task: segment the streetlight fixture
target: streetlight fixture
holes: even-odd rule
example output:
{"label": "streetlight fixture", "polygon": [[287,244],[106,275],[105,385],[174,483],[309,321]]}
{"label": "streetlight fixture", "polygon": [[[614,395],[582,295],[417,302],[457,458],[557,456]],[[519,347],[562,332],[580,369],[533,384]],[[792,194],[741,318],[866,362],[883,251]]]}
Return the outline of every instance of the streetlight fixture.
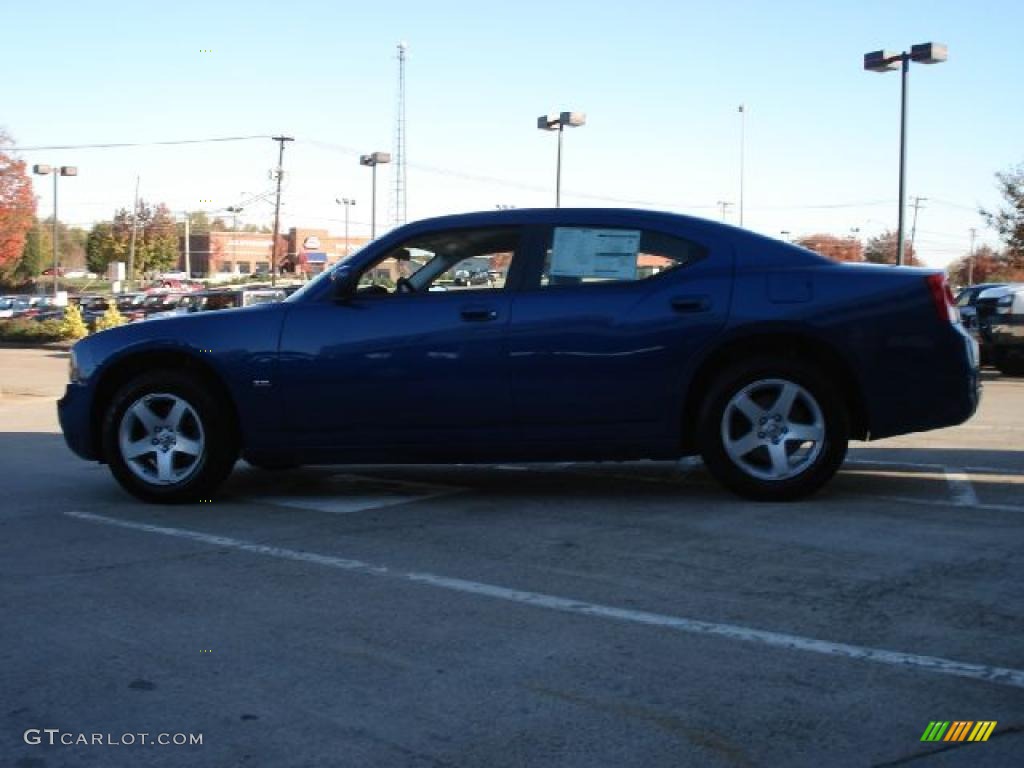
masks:
{"label": "streetlight fixture", "polygon": [[59,271],[58,256],[58,241],[59,237],[58,226],[58,176],[77,176],[79,170],[74,166],[52,166],[45,164],[35,164],[32,171],[38,175],[44,175],[53,174],[54,201],[53,212],[53,232],[52,236],[53,246],[53,282],[54,298],[58,292],[58,275]]}
{"label": "streetlight fixture", "polygon": [[551,131],[558,131],[558,143],[556,169],[556,208],[560,206],[561,173],[562,137],[565,127],[579,127],[586,124],[586,113],[563,111],[563,112],[544,115],[537,117],[537,129]]}
{"label": "streetlight fixture", "polygon": [[357,203],[354,199],[344,198],[336,198],[336,203],[344,206],[345,216],[345,258],[348,258],[350,251],[349,226],[349,209]]}
{"label": "streetlight fixture", "polygon": [[912,46],[910,52],[904,51],[900,53],[883,50],[866,53],[863,58],[863,66],[866,71],[881,73],[901,69],[901,103],[899,181],[898,242],[897,265],[904,264],[905,241],[905,209],[906,163],[907,103],[908,73],[910,61],[926,64],[940,63],[947,60],[947,46],[940,43],[929,42]]}
{"label": "streetlight fixture", "polygon": [[371,213],[371,240],[375,239],[376,221],[376,169],[377,165],[390,163],[391,159],[390,153],[377,151],[360,157],[360,165],[372,167],[372,190]]}

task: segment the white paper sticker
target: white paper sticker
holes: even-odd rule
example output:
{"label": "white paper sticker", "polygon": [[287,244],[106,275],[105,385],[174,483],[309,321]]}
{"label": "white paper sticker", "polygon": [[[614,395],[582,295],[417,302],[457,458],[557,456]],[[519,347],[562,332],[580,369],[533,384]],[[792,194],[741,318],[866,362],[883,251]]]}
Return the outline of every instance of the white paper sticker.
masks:
{"label": "white paper sticker", "polygon": [[637,256],[641,235],[640,230],[572,228],[555,228],[552,246],[550,277],[564,277],[597,278],[617,280],[636,280]]}

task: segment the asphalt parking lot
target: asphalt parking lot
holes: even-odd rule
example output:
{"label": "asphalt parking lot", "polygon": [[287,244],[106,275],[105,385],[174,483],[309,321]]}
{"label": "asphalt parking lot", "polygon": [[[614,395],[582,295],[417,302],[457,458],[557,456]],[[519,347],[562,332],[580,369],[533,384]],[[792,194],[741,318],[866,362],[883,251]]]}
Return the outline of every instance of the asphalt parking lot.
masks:
{"label": "asphalt parking lot", "polygon": [[[854,446],[840,476],[815,499],[793,505],[757,504],[736,499],[717,487],[697,461],[608,464],[311,468],[267,474],[240,463],[222,498],[212,504],[167,508],[142,505],[121,492],[105,470],[72,457],[57,429],[54,400],[63,385],[66,361],[60,352],[0,350],[0,466],[5,486],[0,512],[2,764],[17,766],[686,766],[1009,766],[1024,761],[1024,381],[988,376],[981,411],[961,427]],[[931,721],[997,721],[988,742],[921,742]],[[202,745],[128,744],[124,734],[202,734]],[[98,734],[118,743],[60,745],[62,735]],[[31,729],[59,729],[57,743],[26,744]]]}

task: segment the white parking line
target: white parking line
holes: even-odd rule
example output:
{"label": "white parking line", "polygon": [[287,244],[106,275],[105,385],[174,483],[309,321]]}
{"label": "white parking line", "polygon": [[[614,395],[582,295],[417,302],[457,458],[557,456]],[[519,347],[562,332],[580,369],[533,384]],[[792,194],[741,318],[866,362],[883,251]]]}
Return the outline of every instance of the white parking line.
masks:
{"label": "white parking line", "polygon": [[254,502],[342,515],[429,499],[461,492],[463,488],[437,484],[345,474],[336,474],[329,477],[327,482],[344,486],[335,492],[325,494],[307,495],[300,493],[252,498],[247,500]]}
{"label": "white parking line", "polygon": [[954,468],[946,467],[944,471],[951,496],[953,497],[954,503],[960,506],[977,506],[979,501],[972,484],[967,474]]}
{"label": "white parking line", "polygon": [[355,560],[266,545],[190,530],[129,521],[85,512],[70,511],[63,514],[71,518],[149,533],[164,535],[276,558],[309,563],[370,576],[379,576],[559,611],[564,613],[597,617],[659,627],[690,634],[720,637],[778,648],[803,651],[888,665],[910,670],[920,670],[1024,689],[1024,670],[1005,668],[841,643],[834,643],[813,638],[616,607],[426,573],[404,572]]}

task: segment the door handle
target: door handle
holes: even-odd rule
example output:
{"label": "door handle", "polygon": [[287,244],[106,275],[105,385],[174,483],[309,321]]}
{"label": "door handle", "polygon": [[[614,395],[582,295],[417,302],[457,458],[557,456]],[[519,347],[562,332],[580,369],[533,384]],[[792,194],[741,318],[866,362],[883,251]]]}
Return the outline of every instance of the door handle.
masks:
{"label": "door handle", "polygon": [[465,320],[477,322],[486,321],[491,321],[497,319],[497,313],[495,310],[478,307],[468,307],[460,310],[461,317]]}
{"label": "door handle", "polygon": [[710,309],[710,302],[708,296],[680,296],[672,298],[670,302],[673,310],[677,312],[684,313],[704,312]]}

